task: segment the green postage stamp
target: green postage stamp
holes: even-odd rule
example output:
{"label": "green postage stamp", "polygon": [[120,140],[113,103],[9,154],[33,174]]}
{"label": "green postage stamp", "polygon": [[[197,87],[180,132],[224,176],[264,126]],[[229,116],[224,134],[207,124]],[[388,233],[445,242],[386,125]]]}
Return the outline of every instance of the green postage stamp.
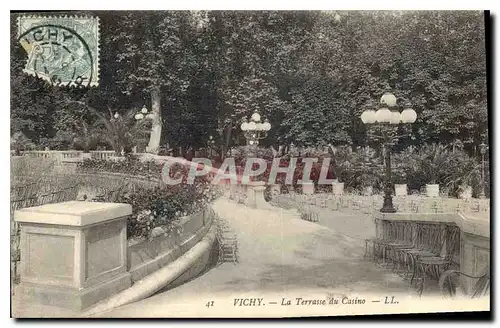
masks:
{"label": "green postage stamp", "polygon": [[24,72],[41,78],[56,86],[90,87],[98,85],[99,71],[99,23],[98,18],[91,17],[49,16],[23,16],[18,18],[18,35],[19,41],[28,54],[28,58]]}

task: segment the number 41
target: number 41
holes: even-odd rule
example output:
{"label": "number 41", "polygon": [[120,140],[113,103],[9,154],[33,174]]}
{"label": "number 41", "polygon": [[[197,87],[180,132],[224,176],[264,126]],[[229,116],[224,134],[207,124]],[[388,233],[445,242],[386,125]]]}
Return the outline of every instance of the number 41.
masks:
{"label": "number 41", "polygon": [[214,301],[209,301],[208,303],[207,301],[206,307],[208,308],[214,306]]}

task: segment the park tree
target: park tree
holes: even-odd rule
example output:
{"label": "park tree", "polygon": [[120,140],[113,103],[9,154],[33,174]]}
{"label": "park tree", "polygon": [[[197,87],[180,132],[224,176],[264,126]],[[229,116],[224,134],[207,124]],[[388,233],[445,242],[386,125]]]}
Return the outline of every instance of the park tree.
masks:
{"label": "park tree", "polygon": [[37,145],[53,145],[67,139],[65,145],[84,138],[100,118],[93,113],[107,114],[109,110],[123,114],[146,106],[151,109],[154,119],[149,148],[156,151],[161,139],[174,147],[203,147],[212,134],[224,152],[232,145],[242,141],[239,126],[242,118],[257,110],[270,119],[273,127],[263,145],[295,143],[305,145],[347,144],[354,147],[367,145],[366,128],[358,118],[364,109],[376,107],[381,95],[388,90],[395,93],[401,106],[409,105],[417,111],[419,118],[412,126],[412,138],[402,138],[397,148],[413,143],[461,140],[469,152],[486,137],[487,131],[484,19],[481,12],[424,12],[404,11],[380,12],[260,11],[244,12],[232,11],[102,12],[84,12],[99,16],[101,25],[100,82],[98,87],[86,89],[62,88],[52,86],[22,72],[26,57],[15,36],[15,14],[11,18],[11,133],[20,131]]}

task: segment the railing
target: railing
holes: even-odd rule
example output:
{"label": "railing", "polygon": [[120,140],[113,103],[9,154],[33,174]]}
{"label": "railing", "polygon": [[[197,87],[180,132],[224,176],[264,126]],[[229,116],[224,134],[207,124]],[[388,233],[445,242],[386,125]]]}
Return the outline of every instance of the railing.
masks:
{"label": "railing", "polygon": [[[62,161],[70,159],[83,159],[83,151],[69,150],[67,151],[23,151],[22,154],[24,156],[28,156],[34,158],[41,158],[54,159],[57,164],[61,164]],[[92,159],[108,160],[112,157],[116,156],[115,151],[108,150],[104,151],[90,151],[91,157]]]}
{"label": "railing", "polygon": [[58,166],[64,160],[69,159],[82,158],[82,156],[83,152],[81,151],[71,150],[69,151],[26,151],[22,152],[22,156],[27,156],[33,158],[42,158],[53,159]]}
{"label": "railing", "polygon": [[83,151],[63,151],[59,153],[62,155],[61,156],[61,160],[72,159],[78,158],[82,158]]}
{"label": "railing", "polygon": [[91,158],[95,159],[104,160],[108,160],[117,155],[115,151],[90,151],[91,155]]}

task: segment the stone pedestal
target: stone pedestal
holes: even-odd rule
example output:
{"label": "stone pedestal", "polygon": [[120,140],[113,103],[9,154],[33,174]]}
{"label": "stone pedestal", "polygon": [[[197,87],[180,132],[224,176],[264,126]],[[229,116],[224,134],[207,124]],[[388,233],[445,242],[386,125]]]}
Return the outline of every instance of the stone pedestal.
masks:
{"label": "stone pedestal", "polygon": [[264,197],[264,193],[266,188],[266,184],[262,180],[257,182],[250,182],[247,186],[247,195],[245,204],[250,207],[260,209],[269,209],[273,207],[266,201]]}
{"label": "stone pedestal", "polygon": [[[460,271],[466,274],[474,277],[478,277],[483,275],[490,270],[490,240],[484,237],[466,233],[461,233],[461,246],[462,252],[460,262]],[[469,278],[462,275],[460,277],[462,286],[467,294],[472,294],[473,289],[478,279]]]}
{"label": "stone pedestal", "polygon": [[[479,277],[490,271],[490,246],[489,215],[484,213],[480,214],[465,213],[461,215],[463,224],[468,229],[461,229],[461,242],[460,271],[468,275],[475,277]],[[470,294],[472,291],[478,279],[469,278],[465,276],[461,276],[461,285],[466,293]]]}
{"label": "stone pedestal", "polygon": [[127,251],[126,220],[132,211],[131,205],[125,204],[69,201],[62,203],[51,204],[23,209],[15,212],[15,221],[19,222],[21,227],[21,281],[17,291],[21,300],[45,305],[82,310],[122,290],[131,286],[131,279],[127,269]]}

